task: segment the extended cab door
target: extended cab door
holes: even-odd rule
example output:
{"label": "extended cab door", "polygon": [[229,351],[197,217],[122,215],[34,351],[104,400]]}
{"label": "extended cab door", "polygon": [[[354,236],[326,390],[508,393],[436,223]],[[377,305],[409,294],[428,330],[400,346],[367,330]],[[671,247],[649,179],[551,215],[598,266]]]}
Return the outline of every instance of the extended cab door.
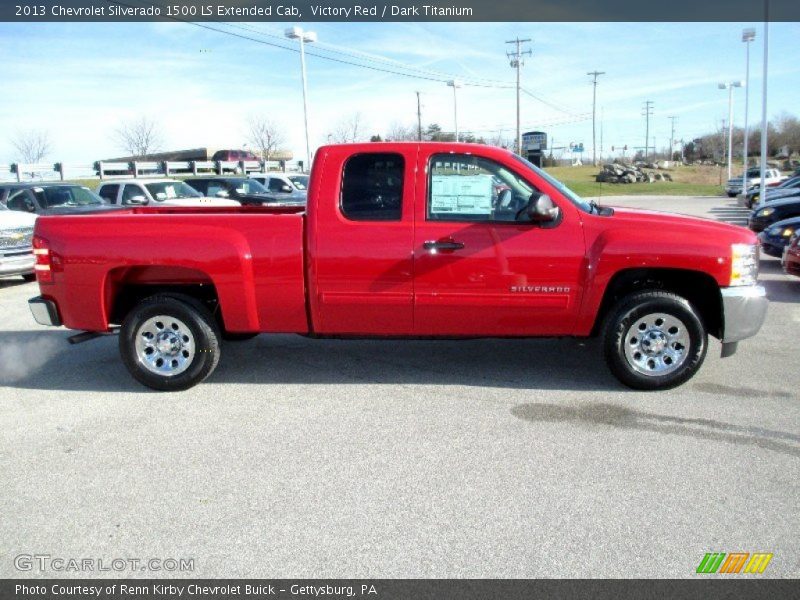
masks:
{"label": "extended cab door", "polygon": [[[476,152],[453,153],[451,145],[437,152],[435,147],[422,146],[427,152],[420,154],[417,178],[417,205],[414,247],[415,293],[415,335],[511,336],[559,335],[572,333],[580,303],[585,248],[580,211],[537,174],[510,154],[489,148]],[[536,224],[518,215],[532,196],[546,191],[562,212],[560,218],[552,223]]]}
{"label": "extended cab door", "polygon": [[312,194],[308,203],[308,249],[307,260],[310,284],[309,298],[314,331],[324,334],[409,335],[413,333],[413,304],[412,271],[413,264],[414,174],[417,145],[387,146],[364,144],[321,148],[315,160],[311,184]]}

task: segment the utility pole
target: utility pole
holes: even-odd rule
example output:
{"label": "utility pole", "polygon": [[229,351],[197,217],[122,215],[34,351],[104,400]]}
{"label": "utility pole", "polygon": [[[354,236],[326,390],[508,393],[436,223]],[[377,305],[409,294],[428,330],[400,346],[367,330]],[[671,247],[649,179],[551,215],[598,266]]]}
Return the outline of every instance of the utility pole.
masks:
{"label": "utility pole", "polygon": [[531,42],[531,39],[519,39],[518,37],[513,40],[506,41],[506,44],[515,44],[515,51],[507,53],[511,67],[516,69],[516,151],[518,155],[522,155],[521,139],[520,96],[520,74],[521,68],[524,64],[523,55],[533,56],[530,49],[523,51],[521,44]]}
{"label": "utility pole", "polygon": [[593,143],[593,165],[597,167],[596,152],[596,128],[595,124],[596,116],[596,102],[597,80],[598,76],[605,74],[605,72],[593,71],[586,74],[593,77],[592,85],[593,83],[593,108],[592,113],[593,133],[592,137]]}
{"label": "utility pole", "polygon": [[644,104],[642,116],[645,116],[646,120],[646,125],[645,148],[645,161],[647,161],[649,156],[649,123],[650,117],[653,114],[652,109],[654,102],[648,99]]}
{"label": "utility pole", "polygon": [[418,141],[422,141],[422,124],[421,113],[420,92],[416,90],[417,104],[418,130]]}
{"label": "utility pole", "polygon": [[602,107],[601,106],[601,110],[600,133],[600,160],[602,163],[603,157],[603,150],[604,152],[603,143],[603,131],[604,115],[604,111]]}
{"label": "utility pole", "polygon": [[675,122],[677,118],[676,116],[670,116],[667,118],[671,120],[671,126],[670,145],[668,161],[669,159],[670,163],[673,159],[674,144],[675,126]]}
{"label": "utility pole", "polygon": [[769,44],[769,0],[764,0],[764,30],[763,53],[762,98],[761,133],[760,166],[760,197],[759,202],[763,204],[766,194],[766,182],[765,178],[768,147],[768,131],[767,110],[768,88],[768,66]]}

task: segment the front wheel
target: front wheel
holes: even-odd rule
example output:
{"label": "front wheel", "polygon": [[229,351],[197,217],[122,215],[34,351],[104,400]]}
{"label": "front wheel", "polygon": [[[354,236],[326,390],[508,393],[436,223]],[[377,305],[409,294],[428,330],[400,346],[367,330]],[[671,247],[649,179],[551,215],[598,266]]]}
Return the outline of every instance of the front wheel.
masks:
{"label": "front wheel", "polygon": [[203,304],[188,296],[155,295],[142,301],[125,318],[119,336],[120,352],[124,363],[133,377],[145,386],[161,391],[175,391],[187,389],[201,382],[213,372],[220,357],[219,334],[213,317]]}
{"label": "front wheel", "polygon": [[613,374],[623,383],[632,388],[646,390],[669,389],[685,383],[694,375],[703,363],[707,349],[707,333],[701,319],[687,300],[672,293],[659,291],[647,291],[633,294],[621,300],[617,308],[612,311],[606,323],[603,342],[606,361]]}

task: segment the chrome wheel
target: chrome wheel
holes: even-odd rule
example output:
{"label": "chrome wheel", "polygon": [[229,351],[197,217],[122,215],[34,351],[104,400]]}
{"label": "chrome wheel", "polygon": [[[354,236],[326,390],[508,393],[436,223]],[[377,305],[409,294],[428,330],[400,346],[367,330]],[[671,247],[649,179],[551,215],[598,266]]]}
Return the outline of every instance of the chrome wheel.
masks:
{"label": "chrome wheel", "polygon": [[150,372],[158,375],[171,377],[184,372],[191,364],[196,352],[194,336],[188,326],[182,321],[176,318],[165,315],[157,315],[146,320],[136,331],[135,343],[136,355],[139,362]]}
{"label": "chrome wheel", "polygon": [[648,376],[661,376],[669,374],[680,368],[688,356],[691,342],[690,335],[684,322],[674,316],[664,313],[652,313],[639,318],[628,328],[624,340],[624,352],[626,360],[635,371]]}

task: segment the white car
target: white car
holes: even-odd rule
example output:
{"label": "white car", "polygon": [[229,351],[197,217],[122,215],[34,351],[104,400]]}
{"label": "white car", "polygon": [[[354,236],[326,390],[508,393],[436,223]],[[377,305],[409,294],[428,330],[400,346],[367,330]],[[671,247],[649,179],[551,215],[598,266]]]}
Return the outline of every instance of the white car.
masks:
{"label": "white car", "polygon": [[96,193],[112,204],[135,206],[141,205],[164,206],[240,206],[240,202],[230,199],[205,197],[183,181],[170,179],[116,179],[111,181],[103,182],[98,186]]}
{"label": "white car", "polygon": [[8,209],[4,204],[0,203],[0,277],[20,275],[27,281],[35,281],[34,265],[35,261],[32,245],[33,230],[36,216],[29,213]]}

